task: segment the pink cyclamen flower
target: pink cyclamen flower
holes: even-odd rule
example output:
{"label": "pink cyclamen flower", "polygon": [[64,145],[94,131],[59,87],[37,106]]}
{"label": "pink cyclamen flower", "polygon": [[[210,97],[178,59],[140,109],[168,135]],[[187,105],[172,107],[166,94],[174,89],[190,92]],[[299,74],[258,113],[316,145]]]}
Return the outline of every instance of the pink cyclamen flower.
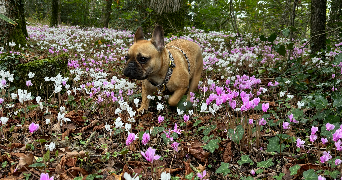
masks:
{"label": "pink cyclamen flower", "polygon": [[150,138],[150,137],[149,133],[146,133],[146,131],[143,135],[142,140],[142,144],[145,145],[149,142]]}
{"label": "pink cyclamen flower", "polygon": [[28,87],[33,85],[31,82],[31,80],[27,80],[29,81],[26,81],[26,84]]}
{"label": "pink cyclamen flower", "polygon": [[336,148],[336,150],[341,151],[342,149],[342,144],[341,140],[338,140],[338,141],[334,143]]}
{"label": "pink cyclamen flower", "polygon": [[335,161],[335,165],[340,165],[342,161],[340,160],[342,159],[336,159]]}
{"label": "pink cyclamen flower", "polygon": [[297,123],[299,122],[294,119],[293,114],[291,114],[288,116],[290,120],[290,122]]}
{"label": "pink cyclamen flower", "polygon": [[311,134],[310,137],[310,142],[313,142],[317,140],[317,135],[313,134]]}
{"label": "pink cyclamen flower", "polygon": [[48,173],[42,173],[40,176],[40,180],[52,180],[55,178],[53,176],[50,178]]}
{"label": "pink cyclamen flower", "polygon": [[1,105],[4,101],[4,99],[2,98],[0,98],[0,103]]}
{"label": "pink cyclamen flower", "polygon": [[253,124],[253,119],[249,119],[249,124]]}
{"label": "pink cyclamen flower", "polygon": [[328,142],[327,138],[321,138],[322,144],[324,144]]}
{"label": "pink cyclamen flower", "polygon": [[181,134],[181,131],[183,131],[177,128],[177,123],[175,123],[174,130],[170,130],[173,132],[178,133],[176,134]]}
{"label": "pink cyclamen flower", "polygon": [[267,111],[269,107],[269,103],[263,103],[262,105],[262,109],[264,112],[268,112]]}
{"label": "pink cyclamen flower", "polygon": [[164,121],[164,117],[163,116],[159,116],[158,119],[158,123],[160,123]]}
{"label": "pink cyclamen flower", "polygon": [[304,145],[305,141],[303,141],[299,138],[296,140],[297,142],[296,146],[299,148],[302,147],[303,148],[304,147],[303,143]]}
{"label": "pink cyclamen flower", "polygon": [[187,122],[189,119],[189,115],[186,115],[186,114],[182,117],[184,118],[184,122]]}
{"label": "pink cyclamen flower", "polygon": [[249,172],[253,175],[255,175],[255,171],[253,169]]}
{"label": "pink cyclamen flower", "polygon": [[178,147],[180,143],[176,142],[173,142],[171,145],[172,148],[177,152],[178,152]]}
{"label": "pink cyclamen flower", "polygon": [[229,101],[229,104],[233,110],[234,109],[236,108],[236,100],[231,100],[233,101]]}
{"label": "pink cyclamen flower", "polygon": [[335,78],[335,74],[332,74],[332,78]]}
{"label": "pink cyclamen flower", "polygon": [[197,175],[200,179],[201,180],[205,180],[203,179],[206,175],[206,170],[205,170],[201,173],[197,173]]}
{"label": "pink cyclamen flower", "polygon": [[259,121],[259,125],[263,125],[262,126],[266,125],[267,122],[266,121],[264,118],[261,118]]}
{"label": "pink cyclamen flower", "polygon": [[1,81],[2,86],[5,86],[6,85],[6,81],[7,80],[3,79]]}
{"label": "pink cyclamen flower", "polygon": [[316,134],[317,130],[318,132],[318,127],[316,127],[312,126],[311,131],[311,135]]}
{"label": "pink cyclamen flower", "polygon": [[157,160],[162,156],[156,155],[155,154],[156,149],[154,149],[151,147],[149,147],[145,153],[141,151],[142,157],[143,155],[146,159],[148,161],[152,163],[153,163],[153,160]]}
{"label": "pink cyclamen flower", "polygon": [[330,155],[330,151],[326,152],[325,150],[323,153],[323,157],[322,155],[320,158],[321,163],[324,163],[331,159],[333,157]]}
{"label": "pink cyclamen flower", "polygon": [[39,129],[39,124],[36,124],[32,122],[29,126],[29,129],[30,133],[33,133]]}
{"label": "pink cyclamen flower", "polygon": [[319,177],[318,175],[318,180],[326,180],[326,178],[325,177],[320,175]]}
{"label": "pink cyclamen flower", "polygon": [[129,133],[129,134],[126,141],[126,145],[128,146],[136,139],[136,135],[133,133]]}
{"label": "pink cyclamen flower", "polygon": [[289,123],[287,122],[283,122],[283,129],[289,129],[290,127]]}
{"label": "pink cyclamen flower", "polygon": [[326,125],[326,130],[329,131],[334,129],[336,127],[332,124],[328,123]]}

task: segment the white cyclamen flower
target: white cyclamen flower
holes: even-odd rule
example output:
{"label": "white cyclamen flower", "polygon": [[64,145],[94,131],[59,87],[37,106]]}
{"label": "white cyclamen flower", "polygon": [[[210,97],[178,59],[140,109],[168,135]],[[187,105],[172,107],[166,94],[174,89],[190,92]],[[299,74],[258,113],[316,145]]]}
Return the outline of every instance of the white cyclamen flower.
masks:
{"label": "white cyclamen flower", "polygon": [[9,118],[5,117],[1,117],[0,120],[3,126],[4,125],[7,123],[7,122]]}
{"label": "white cyclamen flower", "polygon": [[139,99],[135,98],[134,101],[134,102],[136,106],[137,107],[138,107]]}
{"label": "white cyclamen flower", "polygon": [[52,141],[49,145],[45,144],[46,149],[48,150],[48,148],[51,152],[52,151],[55,149],[55,143],[53,142]]}
{"label": "white cyclamen flower", "polygon": [[299,100],[297,104],[299,109],[301,109],[302,105],[303,107],[305,103],[300,101]]}
{"label": "white cyclamen flower", "polygon": [[131,124],[127,123],[125,125],[125,130],[128,131],[131,129]]}
{"label": "white cyclamen flower", "polygon": [[170,180],[171,178],[171,177],[170,173],[163,172],[161,175],[161,180]]}
{"label": "white cyclamen flower", "polygon": [[139,180],[139,176],[137,176],[137,173],[134,177],[130,177],[132,176],[126,172],[125,172],[124,176],[125,180]]}
{"label": "white cyclamen flower", "polygon": [[280,93],[280,97],[283,97],[285,95],[286,91],[281,91]]}
{"label": "white cyclamen flower", "polygon": [[28,76],[29,78],[33,78],[35,75],[35,73],[29,72]]}

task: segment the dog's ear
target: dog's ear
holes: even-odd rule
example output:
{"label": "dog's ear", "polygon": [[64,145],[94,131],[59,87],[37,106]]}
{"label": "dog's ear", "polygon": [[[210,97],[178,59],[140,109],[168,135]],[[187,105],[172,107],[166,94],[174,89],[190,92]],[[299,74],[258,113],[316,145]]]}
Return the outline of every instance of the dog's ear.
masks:
{"label": "dog's ear", "polygon": [[162,27],[158,25],[159,26],[156,26],[153,33],[151,43],[155,46],[158,51],[160,51],[165,47],[164,42],[164,33]]}
{"label": "dog's ear", "polygon": [[140,40],[143,40],[144,38],[144,34],[142,28],[143,27],[139,27],[136,32],[134,36],[134,42],[136,42]]}

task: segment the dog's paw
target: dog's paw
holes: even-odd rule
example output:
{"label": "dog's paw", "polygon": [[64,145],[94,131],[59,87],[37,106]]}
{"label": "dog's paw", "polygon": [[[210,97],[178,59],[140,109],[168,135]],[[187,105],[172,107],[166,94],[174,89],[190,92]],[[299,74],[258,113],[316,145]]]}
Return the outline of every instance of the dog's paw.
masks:
{"label": "dog's paw", "polygon": [[137,110],[139,114],[140,113],[143,114],[146,109],[147,111],[147,108],[146,108],[142,106],[143,107],[141,107]]}

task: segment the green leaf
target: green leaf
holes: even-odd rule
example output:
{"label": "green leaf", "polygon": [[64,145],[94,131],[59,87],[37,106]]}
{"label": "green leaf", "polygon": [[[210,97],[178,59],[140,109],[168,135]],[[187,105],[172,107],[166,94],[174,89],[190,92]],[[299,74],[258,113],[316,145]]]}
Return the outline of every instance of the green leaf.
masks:
{"label": "green leaf", "polygon": [[270,37],[268,37],[268,41],[272,43],[273,43],[273,42],[277,37],[277,36],[274,32],[273,35],[272,33]]}
{"label": "green leaf", "polygon": [[45,162],[49,162],[50,158],[50,151],[48,150],[43,156],[43,157],[45,161]]}
{"label": "green leaf", "polygon": [[221,164],[219,168],[217,169],[215,173],[218,173],[216,174],[220,173],[224,174],[222,175],[225,176],[230,173],[229,164],[230,163],[227,163],[221,162]]}
{"label": "green leaf", "polygon": [[43,163],[37,163],[29,165],[29,167],[45,167],[45,164]]}
{"label": "green leaf", "polygon": [[196,126],[202,122],[201,120],[197,120],[193,125],[194,126]]}
{"label": "green leaf", "polygon": [[328,103],[328,100],[321,95],[317,95],[315,96],[314,105],[315,105],[317,109],[322,109],[326,107]]}
{"label": "green leaf", "polygon": [[194,173],[192,172],[184,177],[187,179],[192,179],[192,178],[194,175]]}
{"label": "green leaf", "polygon": [[228,135],[232,141],[233,140],[235,143],[239,143],[239,142],[242,138],[244,134],[244,127],[243,129],[242,125],[238,125],[240,126],[237,126],[235,132],[234,129],[228,129]]}
{"label": "green leaf", "polygon": [[241,160],[238,160],[238,164],[241,165],[245,164],[246,163],[251,163],[251,166],[254,162],[249,158],[249,155],[242,155],[241,158]]}
{"label": "green leaf", "polygon": [[267,41],[267,38],[263,35],[262,35],[258,37],[261,39],[259,40],[263,41]]}
{"label": "green leaf", "polygon": [[43,160],[43,157],[38,157],[36,161],[39,162],[43,162],[44,158]]}
{"label": "green leaf", "polygon": [[151,135],[154,136],[155,136],[161,132],[165,131],[164,130],[164,127],[156,127],[154,128],[153,129]]}
{"label": "green leaf", "polygon": [[278,137],[274,137],[269,139],[267,140],[269,140],[269,144],[267,146],[267,152],[276,152],[280,153],[280,151],[283,151],[285,147],[285,145],[283,144],[281,144],[281,150],[280,147],[279,141],[280,141]]}
{"label": "green leaf", "polygon": [[271,158],[266,161],[259,162],[257,163],[257,167],[265,168],[269,168],[271,166],[275,164],[272,162],[273,158]]}
{"label": "green leaf", "polygon": [[17,23],[6,16],[2,14],[0,14],[0,19],[1,19],[13,25],[17,25]]}
{"label": "green leaf", "polygon": [[263,173],[264,170],[262,169],[258,169],[256,172],[256,174],[260,174]]}
{"label": "green leaf", "polygon": [[282,35],[283,33],[284,37],[288,37],[290,33],[290,29],[287,28],[282,30]]}
{"label": "green leaf", "polygon": [[218,144],[220,140],[218,139],[214,139],[212,140],[202,148],[205,149],[211,152],[212,154],[217,148],[218,150],[219,146]]}
{"label": "green leaf", "polygon": [[94,180],[95,178],[93,174],[91,174],[87,176],[86,179],[87,180]]}
{"label": "green leaf", "polygon": [[334,179],[338,178],[336,177],[341,173],[337,170],[334,171],[329,174],[333,179]]}
{"label": "green leaf", "polygon": [[308,169],[310,170],[305,171],[303,174],[304,179],[307,180],[317,180],[318,179],[318,175],[316,173],[313,169]]}
{"label": "green leaf", "polygon": [[282,180],[282,178],[285,174],[284,173],[280,173],[279,176],[273,176],[273,178],[275,178],[277,180]]}
{"label": "green leaf", "polygon": [[297,174],[297,172],[301,167],[301,166],[297,164],[297,165],[290,167],[289,169],[291,173],[289,174],[292,176]]}
{"label": "green leaf", "polygon": [[8,163],[9,162],[6,161],[2,162],[2,163],[1,167],[4,168],[5,168]]}
{"label": "green leaf", "polygon": [[287,49],[291,50],[294,49],[294,43],[290,42],[292,43],[290,43],[287,45]]}
{"label": "green leaf", "polygon": [[286,49],[284,45],[280,45],[280,47],[279,45],[277,49],[276,47],[276,53],[277,51],[280,55],[285,56],[286,52]]}
{"label": "green leaf", "polygon": [[82,180],[84,178],[82,177],[75,177],[74,180]]}
{"label": "green leaf", "polygon": [[342,106],[342,97],[338,97],[340,98],[334,99],[333,106],[334,107],[338,107]]}

